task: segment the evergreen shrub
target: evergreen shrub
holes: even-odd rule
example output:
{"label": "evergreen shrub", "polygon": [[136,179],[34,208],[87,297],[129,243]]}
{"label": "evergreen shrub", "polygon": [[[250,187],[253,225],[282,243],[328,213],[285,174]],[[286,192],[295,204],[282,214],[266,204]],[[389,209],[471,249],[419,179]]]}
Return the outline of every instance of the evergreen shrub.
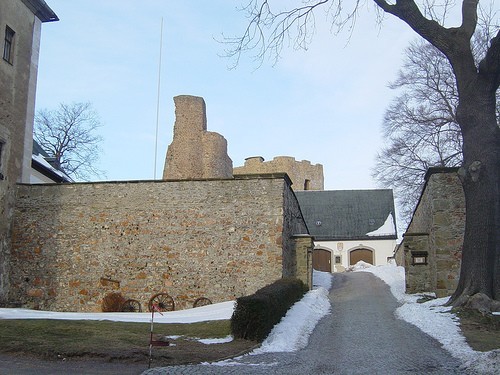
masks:
{"label": "evergreen shrub", "polygon": [[253,295],[237,298],[235,310],[231,318],[231,329],[233,337],[261,342],[266,338],[276,324],[284,317],[291,306],[296,302],[301,299],[308,289],[306,285],[300,280],[292,278],[283,278],[256,291]]}

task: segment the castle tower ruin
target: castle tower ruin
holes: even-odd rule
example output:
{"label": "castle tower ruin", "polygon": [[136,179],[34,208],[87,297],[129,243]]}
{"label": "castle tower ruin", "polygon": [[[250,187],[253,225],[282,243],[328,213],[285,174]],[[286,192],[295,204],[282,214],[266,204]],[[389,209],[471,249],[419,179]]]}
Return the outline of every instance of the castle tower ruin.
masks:
{"label": "castle tower ruin", "polygon": [[174,97],[176,119],[174,129],[173,141],[168,147],[163,175],[163,179],[167,180],[212,179],[219,179],[232,178],[232,162],[227,153],[227,141],[223,136],[217,133],[207,131],[206,105],[204,99],[200,97],[184,95]]}

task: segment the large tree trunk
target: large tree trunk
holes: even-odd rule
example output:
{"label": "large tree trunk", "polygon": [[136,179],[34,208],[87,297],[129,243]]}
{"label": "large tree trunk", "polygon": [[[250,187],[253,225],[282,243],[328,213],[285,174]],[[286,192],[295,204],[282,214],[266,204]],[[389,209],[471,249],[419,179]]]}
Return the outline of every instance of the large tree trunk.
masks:
{"label": "large tree trunk", "polygon": [[498,309],[498,304],[490,300],[500,300],[500,159],[500,130],[495,117],[495,92],[491,90],[491,84],[476,76],[471,79],[466,79],[467,83],[462,82],[460,102],[456,117],[462,129],[464,148],[464,165],[459,171],[465,196],[466,210],[466,221],[462,254],[462,261],[460,277],[458,286],[449,303],[455,306],[462,306],[471,302],[471,297],[477,302],[475,307],[485,311]]}

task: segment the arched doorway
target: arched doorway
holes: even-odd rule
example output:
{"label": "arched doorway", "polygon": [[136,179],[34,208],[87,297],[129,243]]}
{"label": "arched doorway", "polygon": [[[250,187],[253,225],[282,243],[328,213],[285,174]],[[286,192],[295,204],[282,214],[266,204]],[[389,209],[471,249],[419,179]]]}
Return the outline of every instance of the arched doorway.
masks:
{"label": "arched doorway", "polygon": [[356,249],[351,251],[349,255],[349,263],[350,265],[354,265],[359,261],[363,261],[370,264],[374,265],[373,255],[373,251],[369,249],[363,248],[359,249]]}
{"label": "arched doorway", "polygon": [[326,272],[331,272],[331,253],[329,250],[321,249],[314,249],[313,252],[313,268],[316,270]]}

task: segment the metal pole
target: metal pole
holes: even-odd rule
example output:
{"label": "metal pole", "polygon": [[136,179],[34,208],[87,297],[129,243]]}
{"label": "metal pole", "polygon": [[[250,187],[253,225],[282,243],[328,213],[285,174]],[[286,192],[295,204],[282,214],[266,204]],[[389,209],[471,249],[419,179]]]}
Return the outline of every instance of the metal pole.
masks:
{"label": "metal pole", "polygon": [[161,20],[160,39],[160,49],[158,71],[157,99],[156,120],[155,148],[154,159],[154,178],[156,181],[157,159],[158,140],[159,118],[160,99],[161,77],[162,54],[163,34],[163,16]]}

